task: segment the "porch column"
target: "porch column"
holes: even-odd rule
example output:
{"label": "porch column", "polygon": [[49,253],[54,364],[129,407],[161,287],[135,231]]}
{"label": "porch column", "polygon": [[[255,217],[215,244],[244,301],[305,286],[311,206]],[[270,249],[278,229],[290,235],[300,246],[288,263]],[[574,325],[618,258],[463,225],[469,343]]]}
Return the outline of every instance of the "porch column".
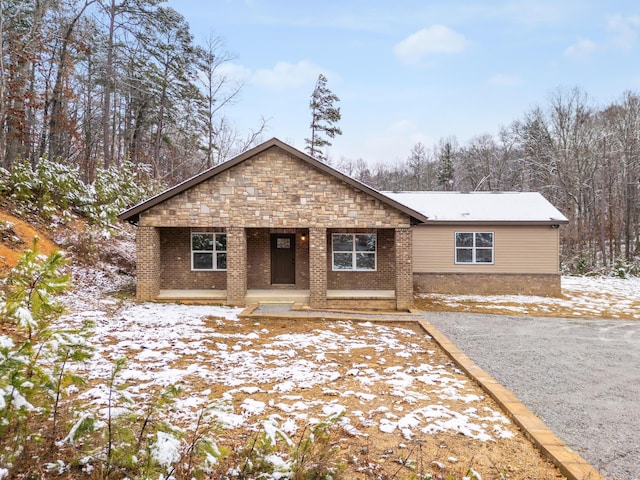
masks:
{"label": "porch column", "polygon": [[412,230],[409,228],[395,228],[395,235],[396,291],[396,301],[398,310],[406,310],[413,307],[414,303],[413,293],[412,244]]}
{"label": "porch column", "polygon": [[231,305],[241,306],[245,305],[247,289],[247,242],[245,229],[241,227],[229,227],[227,230],[227,303]]}
{"label": "porch column", "polygon": [[322,309],[327,307],[327,229],[320,227],[309,227],[309,261],[310,305],[311,308]]}
{"label": "porch column", "polygon": [[136,251],[137,263],[136,272],[137,276],[136,293],[137,300],[142,301],[148,301],[153,300],[160,294],[160,275],[161,271],[160,264],[160,238],[159,229],[155,227],[151,227],[139,226],[136,235]]}

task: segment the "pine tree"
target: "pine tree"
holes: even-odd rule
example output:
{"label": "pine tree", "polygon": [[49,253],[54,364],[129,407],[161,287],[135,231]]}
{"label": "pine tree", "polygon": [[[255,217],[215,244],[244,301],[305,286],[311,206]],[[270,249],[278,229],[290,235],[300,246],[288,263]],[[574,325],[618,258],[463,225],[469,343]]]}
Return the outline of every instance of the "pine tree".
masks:
{"label": "pine tree", "polygon": [[448,142],[442,147],[442,150],[439,156],[439,160],[437,172],[437,183],[445,190],[451,190],[453,185],[454,176],[453,153],[452,144]]}
{"label": "pine tree", "polygon": [[323,134],[331,138],[342,134],[341,129],[335,125],[340,121],[341,117],[340,108],[333,105],[341,100],[326,86],[327,78],[322,74],[320,74],[311,97],[310,104],[310,108],[312,113],[311,130],[311,138],[305,139],[307,152],[313,157],[326,162],[327,158],[320,149],[325,146],[332,146],[328,139],[322,136]]}

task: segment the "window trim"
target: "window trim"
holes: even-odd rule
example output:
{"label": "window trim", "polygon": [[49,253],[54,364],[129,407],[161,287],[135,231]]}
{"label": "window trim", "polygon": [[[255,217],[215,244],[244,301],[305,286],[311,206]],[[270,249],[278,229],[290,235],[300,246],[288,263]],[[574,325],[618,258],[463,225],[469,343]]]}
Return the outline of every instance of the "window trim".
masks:
{"label": "window trim", "polygon": [[[217,254],[220,253],[227,255],[227,250],[216,250],[216,236],[227,236],[226,232],[200,231],[192,231],[190,234],[190,251],[191,271],[197,272],[220,271],[226,271],[226,268],[218,268],[218,263]],[[193,250],[193,235],[213,235],[213,250]],[[195,268],[194,263],[194,253],[204,253],[212,255],[212,268]]]}
{"label": "window trim", "polygon": [[[331,263],[332,271],[339,272],[377,272],[377,263],[378,253],[377,249],[378,245],[377,233],[369,232],[332,232],[331,237]],[[356,249],[355,239],[357,235],[373,235],[375,240],[375,250],[363,252]],[[339,235],[348,235],[352,237],[352,250],[348,251],[334,251],[334,237]],[[347,269],[343,268],[335,268],[335,253],[348,253],[352,254],[352,268]],[[357,268],[357,253],[364,253],[373,254],[374,258],[374,269]]]}
{"label": "window trim", "polygon": [[[495,231],[454,231],[454,263],[457,265],[495,265]],[[457,247],[457,238],[458,234],[473,234],[473,245],[470,247]],[[476,234],[491,234],[491,247],[476,247]],[[491,262],[477,262],[477,250],[491,250]],[[464,249],[471,249],[472,253],[472,260],[469,262],[458,261],[458,250],[462,250]]]}

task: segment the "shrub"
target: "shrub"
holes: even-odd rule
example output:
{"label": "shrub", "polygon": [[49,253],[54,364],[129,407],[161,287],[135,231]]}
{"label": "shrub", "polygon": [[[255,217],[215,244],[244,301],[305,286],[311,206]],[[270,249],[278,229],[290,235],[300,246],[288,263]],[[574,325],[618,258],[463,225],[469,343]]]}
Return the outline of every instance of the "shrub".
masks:
{"label": "shrub", "polygon": [[92,184],[84,184],[78,166],[70,166],[42,158],[33,166],[27,161],[16,162],[10,172],[0,171],[0,190],[21,207],[46,219],[58,217],[64,222],[70,220],[74,214],[85,218],[92,224],[102,227],[108,227],[116,221],[118,213],[126,208],[139,202],[161,189],[162,185],[150,178],[150,170],[148,166],[126,162],[121,165],[97,170],[96,179]]}

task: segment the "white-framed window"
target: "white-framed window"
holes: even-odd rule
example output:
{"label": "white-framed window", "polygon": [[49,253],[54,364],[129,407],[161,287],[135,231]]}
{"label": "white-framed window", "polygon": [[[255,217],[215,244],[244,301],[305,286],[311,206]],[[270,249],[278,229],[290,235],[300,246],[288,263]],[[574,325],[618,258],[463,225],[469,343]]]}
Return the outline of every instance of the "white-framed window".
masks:
{"label": "white-framed window", "polygon": [[335,271],[375,271],[377,267],[377,241],[376,234],[372,233],[334,233],[332,236],[332,269]]}
{"label": "white-framed window", "polygon": [[455,264],[492,264],[494,261],[494,232],[455,232]]}
{"label": "white-framed window", "polygon": [[226,233],[191,232],[191,256],[192,270],[226,270],[227,266],[227,240]]}

